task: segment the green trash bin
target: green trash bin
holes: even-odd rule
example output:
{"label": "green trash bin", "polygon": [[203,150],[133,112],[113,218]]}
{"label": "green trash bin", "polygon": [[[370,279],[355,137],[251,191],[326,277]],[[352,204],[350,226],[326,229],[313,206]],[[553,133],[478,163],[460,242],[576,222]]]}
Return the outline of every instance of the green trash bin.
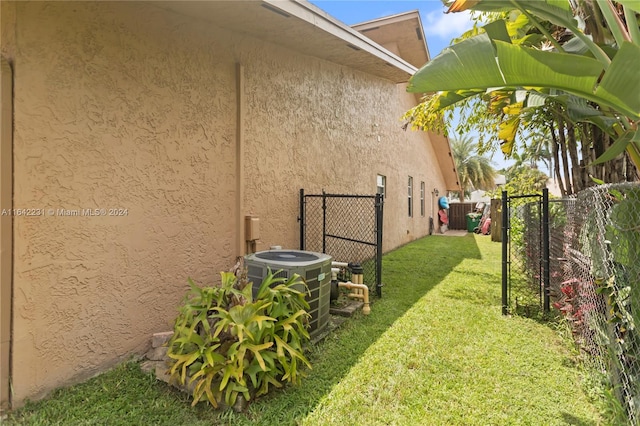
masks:
{"label": "green trash bin", "polygon": [[468,232],[474,232],[475,228],[479,227],[480,220],[482,216],[480,213],[469,213],[466,215],[467,219],[467,228]]}

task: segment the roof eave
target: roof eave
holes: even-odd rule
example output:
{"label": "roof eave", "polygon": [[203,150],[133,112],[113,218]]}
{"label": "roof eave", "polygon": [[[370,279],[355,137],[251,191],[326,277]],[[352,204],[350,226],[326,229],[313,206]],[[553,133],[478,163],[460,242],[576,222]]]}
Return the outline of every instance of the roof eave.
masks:
{"label": "roof eave", "polygon": [[[383,61],[403,74],[401,78],[396,78],[397,72],[392,75],[379,75],[398,83],[402,83],[407,81],[411,76],[417,72],[417,68],[347,25],[334,18],[316,6],[305,0],[292,0],[288,1],[276,0],[262,0],[267,4],[306,22],[346,42],[347,44],[357,48]],[[344,65],[350,65],[346,63]]]}

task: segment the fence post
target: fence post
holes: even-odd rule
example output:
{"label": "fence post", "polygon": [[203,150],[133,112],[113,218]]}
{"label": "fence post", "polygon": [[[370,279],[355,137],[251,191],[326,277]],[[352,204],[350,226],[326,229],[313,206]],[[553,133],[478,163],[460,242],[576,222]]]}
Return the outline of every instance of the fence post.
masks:
{"label": "fence post", "polygon": [[543,277],[543,287],[544,291],[543,298],[543,309],[544,313],[550,313],[550,272],[549,259],[550,255],[549,250],[549,241],[550,237],[549,232],[549,204],[548,189],[544,187],[542,198],[542,255]]}
{"label": "fence post", "polygon": [[299,215],[298,219],[300,223],[299,225],[300,239],[300,245],[299,243],[300,250],[305,250],[305,200],[304,189],[300,188],[299,211]]}
{"label": "fence post", "polygon": [[502,315],[507,315],[508,311],[508,235],[509,216],[508,213],[508,200],[507,191],[502,191]]}
{"label": "fence post", "polygon": [[323,212],[322,225],[322,232],[323,236],[322,245],[322,253],[326,253],[326,199],[326,194],[324,190],[322,192],[322,208]]}
{"label": "fence post", "polygon": [[383,228],[383,201],[382,194],[376,194],[375,199],[376,225],[376,292],[378,297],[382,297],[382,282],[381,278],[382,270],[382,248],[383,234],[382,236]]}

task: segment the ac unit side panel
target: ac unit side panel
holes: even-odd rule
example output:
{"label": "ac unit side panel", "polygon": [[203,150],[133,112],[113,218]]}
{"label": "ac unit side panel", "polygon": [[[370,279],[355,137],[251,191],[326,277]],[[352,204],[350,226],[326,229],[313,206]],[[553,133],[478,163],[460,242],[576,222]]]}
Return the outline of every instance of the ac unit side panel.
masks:
{"label": "ac unit side panel", "polygon": [[[289,262],[261,258],[255,255],[250,255],[245,258],[245,264],[247,268],[249,281],[253,282],[253,295],[255,299],[261,283],[271,269],[272,273],[279,271],[277,275],[288,279],[297,273],[304,279],[307,288],[301,285],[295,289],[305,292],[305,298],[310,306],[309,312],[311,316],[309,320],[309,331],[312,338],[326,328],[329,318],[331,279],[331,257],[320,253],[293,251],[283,253],[304,253],[307,259],[316,257],[315,261]],[[270,257],[277,257],[284,252],[277,251],[264,252]]]}

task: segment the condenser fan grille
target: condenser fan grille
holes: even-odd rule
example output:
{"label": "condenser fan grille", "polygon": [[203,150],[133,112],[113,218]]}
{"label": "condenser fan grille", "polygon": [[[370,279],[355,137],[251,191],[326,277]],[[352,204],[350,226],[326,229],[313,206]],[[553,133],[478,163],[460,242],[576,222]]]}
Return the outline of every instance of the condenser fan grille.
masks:
{"label": "condenser fan grille", "polygon": [[286,262],[304,262],[315,261],[320,258],[316,255],[311,253],[307,253],[298,251],[290,251],[280,250],[278,251],[267,251],[256,253],[255,257],[265,260],[277,261]]}

